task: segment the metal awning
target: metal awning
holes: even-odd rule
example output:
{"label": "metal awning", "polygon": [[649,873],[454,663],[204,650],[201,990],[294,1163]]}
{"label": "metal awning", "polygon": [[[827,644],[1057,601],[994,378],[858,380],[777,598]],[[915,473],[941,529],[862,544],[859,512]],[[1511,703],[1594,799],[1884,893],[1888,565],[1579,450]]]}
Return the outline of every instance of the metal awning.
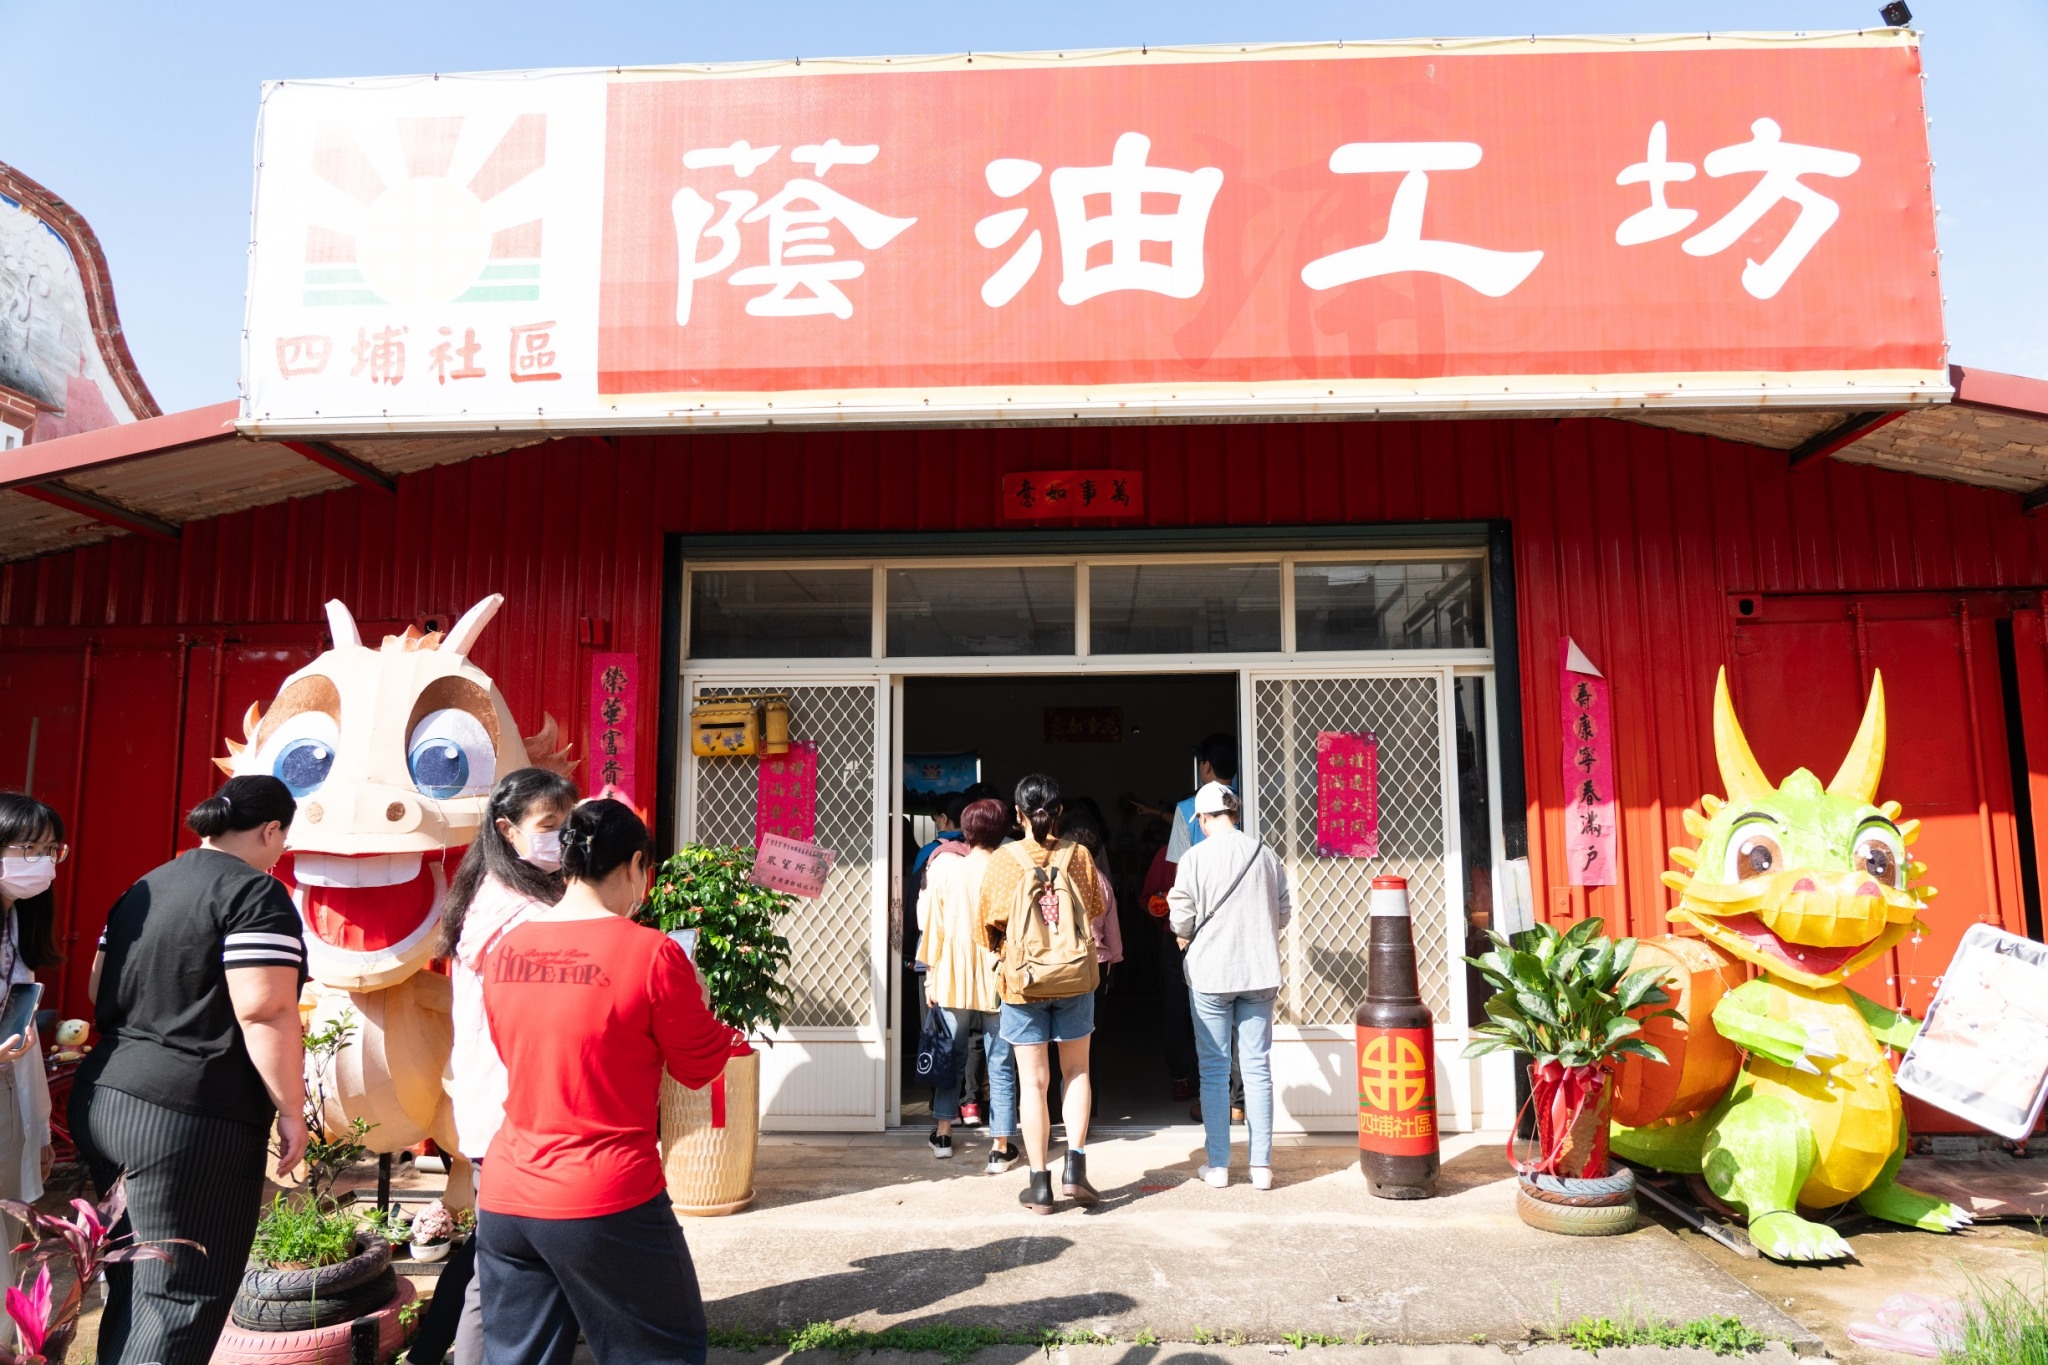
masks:
{"label": "metal awning", "polygon": [[[505,432],[396,437],[332,436],[322,440],[258,440],[236,434],[237,403],[227,402],[18,448],[0,456],[0,562],[29,558],[128,533],[175,539],[183,523],[356,485],[391,493],[402,474],[560,438],[561,432]],[[1952,366],[1953,402],[1902,410],[1661,410],[1619,418],[1786,452],[1793,464],[1829,458],[2015,492],[2029,510],[2048,504],[2048,381]]]}

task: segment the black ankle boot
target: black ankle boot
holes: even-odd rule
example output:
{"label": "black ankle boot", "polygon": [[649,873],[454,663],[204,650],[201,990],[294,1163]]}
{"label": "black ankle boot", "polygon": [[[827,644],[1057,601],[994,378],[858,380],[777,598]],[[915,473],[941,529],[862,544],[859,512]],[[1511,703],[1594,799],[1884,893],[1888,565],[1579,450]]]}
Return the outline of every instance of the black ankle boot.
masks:
{"label": "black ankle boot", "polygon": [[1085,1153],[1070,1151],[1066,1154],[1063,1181],[1064,1193],[1081,1205],[1095,1205],[1099,1200],[1099,1194],[1087,1180]]}
{"label": "black ankle boot", "polygon": [[1020,1204],[1030,1211],[1041,1214],[1048,1214],[1053,1211],[1054,1203],[1049,1170],[1032,1170],[1029,1174],[1029,1183],[1019,1196]]}

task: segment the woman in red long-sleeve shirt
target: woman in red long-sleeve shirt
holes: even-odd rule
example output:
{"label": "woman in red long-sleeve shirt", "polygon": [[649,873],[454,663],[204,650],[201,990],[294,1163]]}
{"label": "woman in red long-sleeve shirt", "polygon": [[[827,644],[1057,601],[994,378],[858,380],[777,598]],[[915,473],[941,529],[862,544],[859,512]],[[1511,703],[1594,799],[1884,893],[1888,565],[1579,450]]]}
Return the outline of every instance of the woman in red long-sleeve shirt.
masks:
{"label": "woman in red long-sleeve shirt", "polygon": [[509,1082],[503,1125],[488,1149],[477,1236],[486,1355],[496,1365],[564,1365],[572,1359],[580,1327],[600,1365],[704,1365],[708,1345],[706,1320],[691,1258],[665,1191],[658,1145],[658,1095],[663,1068],[686,1087],[701,1087],[717,1076],[745,1039],[712,1016],[690,961],[673,941],[629,918],[645,898],[654,848],[645,826],[626,805],[597,799],[576,807],[562,830],[564,898],[506,935],[486,959],[483,1003]]}

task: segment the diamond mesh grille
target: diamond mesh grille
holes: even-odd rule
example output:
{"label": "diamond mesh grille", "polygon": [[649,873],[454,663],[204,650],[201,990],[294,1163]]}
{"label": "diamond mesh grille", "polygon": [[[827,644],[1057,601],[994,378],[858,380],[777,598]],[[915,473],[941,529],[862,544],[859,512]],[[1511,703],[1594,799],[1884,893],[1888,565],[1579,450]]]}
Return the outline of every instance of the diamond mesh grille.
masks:
{"label": "diamond mesh grille", "polygon": [[[773,687],[789,695],[792,737],[816,743],[819,751],[816,808],[816,842],[838,853],[823,896],[815,902],[802,901],[781,923],[791,946],[791,1006],[785,1024],[800,1027],[860,1027],[873,1023],[871,968],[872,884],[877,721],[875,688],[858,685]],[[752,847],[756,841],[758,759],[751,757],[692,759],[696,766],[692,836],[699,842]],[[697,687],[697,698],[771,690],[766,684]]]}
{"label": "diamond mesh grille", "polygon": [[[1421,996],[1440,1019],[1448,1019],[1451,1001],[1439,677],[1256,680],[1253,690],[1261,836],[1286,862],[1294,909],[1289,931],[1280,1018],[1293,1024],[1350,1026],[1367,989],[1368,890],[1375,875],[1407,877]],[[1378,737],[1379,859],[1328,858],[1316,856],[1316,739],[1319,731],[1373,731]]]}

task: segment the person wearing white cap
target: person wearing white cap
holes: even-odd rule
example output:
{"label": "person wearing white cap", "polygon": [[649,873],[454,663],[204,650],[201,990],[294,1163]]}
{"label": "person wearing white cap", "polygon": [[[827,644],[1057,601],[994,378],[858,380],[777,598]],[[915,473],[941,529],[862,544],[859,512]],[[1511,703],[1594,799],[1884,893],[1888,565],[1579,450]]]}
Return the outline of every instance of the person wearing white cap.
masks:
{"label": "person wearing white cap", "polygon": [[1215,1188],[1227,1187],[1230,1151],[1229,1078],[1234,1043],[1244,1084],[1251,1181],[1256,1189],[1270,1189],[1273,1097],[1270,1063],[1273,1006],[1281,980],[1279,938],[1292,913],[1284,866],[1270,848],[1238,828],[1239,797],[1228,786],[1212,780],[1197,792],[1193,809],[1205,836],[1178,860],[1175,884],[1168,894],[1170,926],[1182,948],[1196,1034],[1206,1146],[1200,1178]]}

